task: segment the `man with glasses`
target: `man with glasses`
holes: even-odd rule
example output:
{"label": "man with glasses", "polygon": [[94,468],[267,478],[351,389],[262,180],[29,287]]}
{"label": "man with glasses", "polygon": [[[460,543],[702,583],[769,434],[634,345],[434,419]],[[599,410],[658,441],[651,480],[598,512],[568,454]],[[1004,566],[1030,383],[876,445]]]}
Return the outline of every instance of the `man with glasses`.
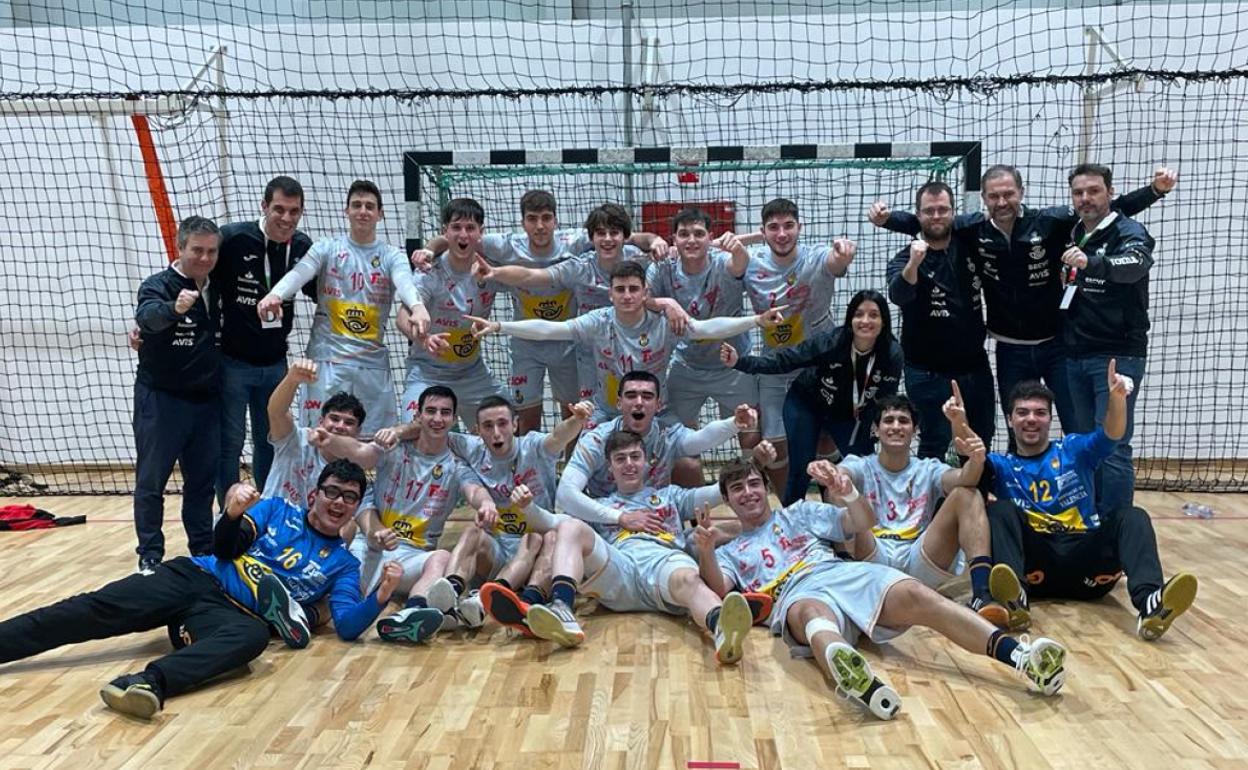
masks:
{"label": "man with glasses", "polygon": [[969,424],[986,446],[990,446],[995,426],[993,379],[984,345],[986,337],[979,277],[970,251],[952,236],[953,193],[943,182],[929,182],[920,188],[915,200],[922,234],[890,260],[887,270],[889,299],[902,310],[903,321],[901,341],[904,356],[906,392],[919,411],[919,458],[943,457],[953,435],[941,411],[944,404],[952,395],[951,381],[956,381],[961,391]]}
{"label": "man with glasses", "polygon": [[137,672],[116,678],[100,690],[106,705],[124,714],[149,719],[162,709],[165,700],[257,658],[268,644],[272,624],[289,647],[306,648],[311,635],[301,605],[327,598],[339,637],[353,641],[375,620],[397,585],[402,572],[395,566],[368,597],[361,595],[358,563],[348,552],[337,533],[354,514],[367,482],[362,468],[346,460],[338,460],[328,464],[320,474],[310,508],[304,509],[279,498],[263,499],[250,484],[235,484],[227,494],[225,512],[214,528],[212,554],[175,558],[156,565],[150,575],[136,574],[0,623],[0,663],[23,659],[63,645],[113,637],[168,626],[179,628],[183,645]]}

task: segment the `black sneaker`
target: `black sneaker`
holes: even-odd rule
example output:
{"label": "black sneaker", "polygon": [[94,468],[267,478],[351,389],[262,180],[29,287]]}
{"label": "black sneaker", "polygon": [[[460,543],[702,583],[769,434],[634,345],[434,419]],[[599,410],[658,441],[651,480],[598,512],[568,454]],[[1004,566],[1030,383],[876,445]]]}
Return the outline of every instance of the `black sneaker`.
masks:
{"label": "black sneaker", "polygon": [[1191,607],[1197,592],[1197,578],[1189,573],[1180,573],[1175,575],[1146,599],[1144,610],[1140,613],[1137,625],[1137,634],[1146,641],[1156,641],[1167,631],[1173,621]]}
{"label": "black sneaker", "polygon": [[266,573],[257,584],[257,603],[261,617],[273,627],[289,648],[301,649],[306,648],[310,642],[311,632],[306,616],[302,608],[289,594],[285,587],[277,577],[271,573]]}
{"label": "black sneaker", "polygon": [[150,719],[163,708],[163,695],[158,684],[145,673],[125,675],[111,681],[100,690],[101,697],[106,705],[116,711],[145,720]]}
{"label": "black sneaker", "polygon": [[149,576],[155,574],[155,570],[163,560],[159,557],[147,556],[143,556],[138,560],[137,574]]}

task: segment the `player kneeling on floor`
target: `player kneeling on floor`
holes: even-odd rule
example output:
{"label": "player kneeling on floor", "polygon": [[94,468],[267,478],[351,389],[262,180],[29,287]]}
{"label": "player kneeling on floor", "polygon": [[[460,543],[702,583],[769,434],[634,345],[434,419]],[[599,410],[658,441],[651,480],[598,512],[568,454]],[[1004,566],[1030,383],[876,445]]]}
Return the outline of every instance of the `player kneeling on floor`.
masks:
{"label": "player kneeling on floor", "polygon": [[714,532],[701,520],[694,534],[702,580],[720,596],[742,588],[772,593],[777,601],[770,628],[791,646],[809,650],[840,690],[882,719],[891,719],[901,709],[898,693],[874,675],[865,658],[851,646],[861,632],[877,643],[894,637],[913,625],[928,626],[967,650],[990,656],[1024,674],[1031,688],[1048,696],[1058,692],[1064,681],[1065,648],[1051,639],[1012,639],[971,610],[949,600],[898,570],[874,563],[839,561],[825,541],[842,541],[875,525],[875,516],[846,473],[825,461],[811,462],[807,469],[813,479],[828,488],[835,505],[803,501],[773,511],[769,506],[767,478],[755,464],[733,460],[722,469],[719,484],[724,498],[743,525],[742,535],[713,550]]}

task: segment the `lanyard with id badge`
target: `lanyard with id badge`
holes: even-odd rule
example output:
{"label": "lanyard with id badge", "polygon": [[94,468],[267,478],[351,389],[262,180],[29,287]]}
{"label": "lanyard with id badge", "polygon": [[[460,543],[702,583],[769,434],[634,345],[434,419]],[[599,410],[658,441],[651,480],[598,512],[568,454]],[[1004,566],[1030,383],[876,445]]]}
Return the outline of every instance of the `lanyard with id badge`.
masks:
{"label": "lanyard with id badge", "polygon": [[[1077,289],[1078,268],[1071,266],[1065,270],[1065,289],[1059,307],[1062,311],[1070,308]],[[1110,212],[1094,229],[1086,233],[1075,243],[1072,235],[1072,245],[1078,246],[1082,250],[1087,243],[1097,234],[1114,222],[1118,216],[1118,212]]]}
{"label": "lanyard with id badge", "polygon": [[[260,285],[266,293],[270,290],[267,272],[269,259],[268,248],[270,240],[265,229],[266,217],[261,217],[258,222],[262,234],[264,238],[264,246],[260,268]],[[271,313],[266,317],[260,317],[261,330],[282,329],[282,320],[280,316]],[[293,238],[286,242],[285,260],[284,264],[289,268]]]}

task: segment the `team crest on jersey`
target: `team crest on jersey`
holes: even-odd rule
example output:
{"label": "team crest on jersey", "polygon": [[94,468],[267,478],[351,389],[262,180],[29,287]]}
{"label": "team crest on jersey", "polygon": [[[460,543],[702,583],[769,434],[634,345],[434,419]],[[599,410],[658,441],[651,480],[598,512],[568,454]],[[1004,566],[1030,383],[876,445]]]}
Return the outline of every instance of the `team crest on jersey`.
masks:
{"label": "team crest on jersey", "polygon": [[524,403],[524,398],[522,392],[519,390],[515,390],[513,393],[515,403],[518,405]]}
{"label": "team crest on jersey", "polygon": [[371,327],[364,310],[358,307],[348,307],[344,312],[342,318],[343,325],[351,332],[358,335],[364,335],[370,333]]}
{"label": "team crest on jersey", "polygon": [[779,522],[773,522],[772,530],[774,534],[778,536],[782,536],[783,532]]}
{"label": "team crest on jersey", "polygon": [[785,279],[786,285],[793,286],[796,282],[796,273],[790,273]]}
{"label": "team crest on jersey", "polygon": [[639,337],[638,343],[639,341],[640,346],[644,347],[648,346],[649,342],[648,335],[644,333]]}
{"label": "team crest on jersey", "polygon": [[321,549],[318,553],[318,557],[322,559],[328,558],[331,552],[330,547],[326,546]]}
{"label": "team crest on jersey", "polygon": [[371,266],[375,268],[380,267],[381,261],[379,255],[374,255],[371,261]]}
{"label": "team crest on jersey", "polygon": [[651,506],[657,506],[661,504],[661,498],[656,494],[652,494],[648,501]]}
{"label": "team crest on jersey", "polygon": [[1050,466],[1055,470],[1060,469],[1060,461],[1058,457],[1054,456],[1050,462]]}
{"label": "team crest on jersey", "polygon": [[443,474],[443,468],[442,464],[437,464],[433,469],[431,474],[434,479],[440,479]]}

